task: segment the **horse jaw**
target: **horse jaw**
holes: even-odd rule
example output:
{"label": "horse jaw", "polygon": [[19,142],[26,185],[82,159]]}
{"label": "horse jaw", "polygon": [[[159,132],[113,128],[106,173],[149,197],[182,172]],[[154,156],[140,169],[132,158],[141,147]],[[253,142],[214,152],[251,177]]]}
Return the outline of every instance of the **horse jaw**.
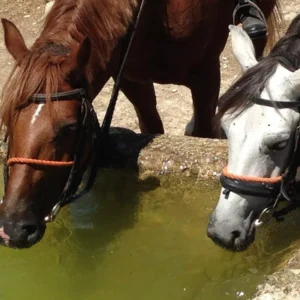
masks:
{"label": "horse jaw", "polygon": [[[229,115],[225,115],[222,119],[222,125],[228,138],[228,164],[227,168],[229,172],[237,175],[269,178],[279,176],[283,173],[287,161],[292,147],[295,130],[299,121],[299,113],[297,109],[282,109],[278,110],[272,107],[254,104],[234,118]],[[255,233],[254,222],[262,211],[269,204],[269,199],[265,198],[237,194],[233,192],[223,195],[224,189],[223,188],[218,203],[215,210],[211,216],[208,228],[208,235],[218,244],[231,250],[237,251],[244,250],[253,242]],[[300,94],[295,95],[299,85],[299,73],[292,73],[279,64],[275,72],[266,83],[265,87],[260,96],[265,99],[276,101],[295,101]],[[286,147],[279,151],[272,150],[272,146],[282,142],[286,142]]]}
{"label": "horse jaw", "polygon": [[292,98],[298,99],[300,94],[300,69],[297,70],[285,78],[284,85],[286,92],[287,95]]}

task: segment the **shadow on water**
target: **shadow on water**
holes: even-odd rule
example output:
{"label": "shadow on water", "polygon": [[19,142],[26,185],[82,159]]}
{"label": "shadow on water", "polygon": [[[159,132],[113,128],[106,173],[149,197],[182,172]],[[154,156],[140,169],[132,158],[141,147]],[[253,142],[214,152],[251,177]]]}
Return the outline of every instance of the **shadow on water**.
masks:
{"label": "shadow on water", "polygon": [[[155,179],[149,179],[139,182],[135,173],[118,171],[117,175],[109,170],[103,170],[97,181],[97,184],[91,193],[76,203],[72,204],[69,209],[71,225],[75,230],[75,236],[73,241],[76,245],[78,258],[77,265],[73,267],[81,269],[83,263],[90,276],[95,265],[92,259],[87,258],[93,258],[94,254],[97,254],[97,259],[101,259],[101,253],[104,255],[114,250],[109,248],[113,241],[117,239],[124,231],[132,229],[138,221],[140,206],[141,194],[147,191],[155,190],[159,184]],[[85,282],[81,292],[88,288]],[[89,256],[84,259],[84,252],[88,252]]]}
{"label": "shadow on water", "polygon": [[[102,255],[104,256],[114,251],[113,247],[110,249],[112,242],[117,240],[124,231],[134,228],[136,222],[138,222],[140,206],[141,194],[156,190],[160,185],[160,180],[156,177],[148,177],[144,179],[139,179],[139,174],[138,159],[140,151],[152,141],[153,136],[146,135],[136,139],[137,134],[130,130],[121,128],[111,128],[111,134],[110,145],[107,152],[103,154],[101,167],[98,171],[98,175],[93,190],[83,198],[78,200],[69,207],[71,227],[75,228],[75,234],[72,238],[77,250],[76,256],[76,260],[73,265],[73,273],[77,269],[86,270],[86,274],[89,278],[93,278],[93,274],[97,268]],[[85,293],[89,294],[91,288],[87,281],[78,281],[78,288],[82,298]],[[131,138],[135,145],[131,145],[130,149],[127,148],[120,138],[120,130],[128,145]],[[114,139],[114,135],[118,135],[118,140]],[[92,259],[97,256],[97,263]],[[126,169],[130,163],[130,171]],[[81,271],[80,276],[84,276]],[[95,284],[91,280],[91,285]]]}

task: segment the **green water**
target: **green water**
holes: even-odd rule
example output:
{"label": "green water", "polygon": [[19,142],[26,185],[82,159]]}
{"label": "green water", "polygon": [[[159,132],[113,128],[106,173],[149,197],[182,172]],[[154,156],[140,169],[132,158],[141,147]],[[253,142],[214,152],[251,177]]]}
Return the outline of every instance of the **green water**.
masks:
{"label": "green water", "polygon": [[297,241],[299,224],[296,217],[291,217],[283,224],[273,223],[260,230],[256,243],[245,253],[233,253],[227,252],[214,245],[206,236],[207,219],[218,198],[219,187],[203,186],[196,181],[165,179],[162,183],[154,179],[137,182],[135,175],[122,172],[103,172],[94,190],[89,196],[64,210],[57,221],[48,225],[47,233],[41,242],[32,248],[24,250],[14,250],[3,247],[0,250],[0,300],[33,299],[136,300],[152,300],[247,299],[253,295],[256,285],[263,281],[264,275],[274,271],[285,255],[291,251],[291,244]]}

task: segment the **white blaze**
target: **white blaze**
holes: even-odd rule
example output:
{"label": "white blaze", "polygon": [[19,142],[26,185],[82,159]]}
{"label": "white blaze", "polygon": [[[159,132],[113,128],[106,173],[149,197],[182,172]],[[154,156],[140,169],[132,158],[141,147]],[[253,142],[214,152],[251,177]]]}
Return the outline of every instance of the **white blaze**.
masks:
{"label": "white blaze", "polygon": [[32,118],[31,123],[32,124],[34,124],[37,119],[38,118],[41,111],[44,105],[45,104],[39,104]]}

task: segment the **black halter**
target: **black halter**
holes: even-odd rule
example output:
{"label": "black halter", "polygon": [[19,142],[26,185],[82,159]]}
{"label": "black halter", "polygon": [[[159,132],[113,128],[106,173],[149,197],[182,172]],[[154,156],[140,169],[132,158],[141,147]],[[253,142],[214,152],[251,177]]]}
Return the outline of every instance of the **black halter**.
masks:
{"label": "black halter", "polygon": [[[264,212],[268,213],[269,210],[274,210],[282,199],[289,201],[289,206],[279,211],[274,211],[273,216],[279,221],[283,220],[284,215],[300,206],[300,203],[293,194],[293,187],[295,183],[295,179],[298,166],[300,166],[300,149],[299,145],[300,131],[300,120],[295,133],[293,150],[290,156],[290,159],[282,176],[281,182],[275,183],[246,182],[241,180],[228,178],[222,174],[220,178],[220,182],[224,189],[224,193],[227,198],[231,191],[237,194],[269,198],[271,199],[270,204]],[[300,107],[300,101],[275,101],[259,98],[254,98],[253,103],[278,109],[284,109],[289,108],[291,109]]]}

